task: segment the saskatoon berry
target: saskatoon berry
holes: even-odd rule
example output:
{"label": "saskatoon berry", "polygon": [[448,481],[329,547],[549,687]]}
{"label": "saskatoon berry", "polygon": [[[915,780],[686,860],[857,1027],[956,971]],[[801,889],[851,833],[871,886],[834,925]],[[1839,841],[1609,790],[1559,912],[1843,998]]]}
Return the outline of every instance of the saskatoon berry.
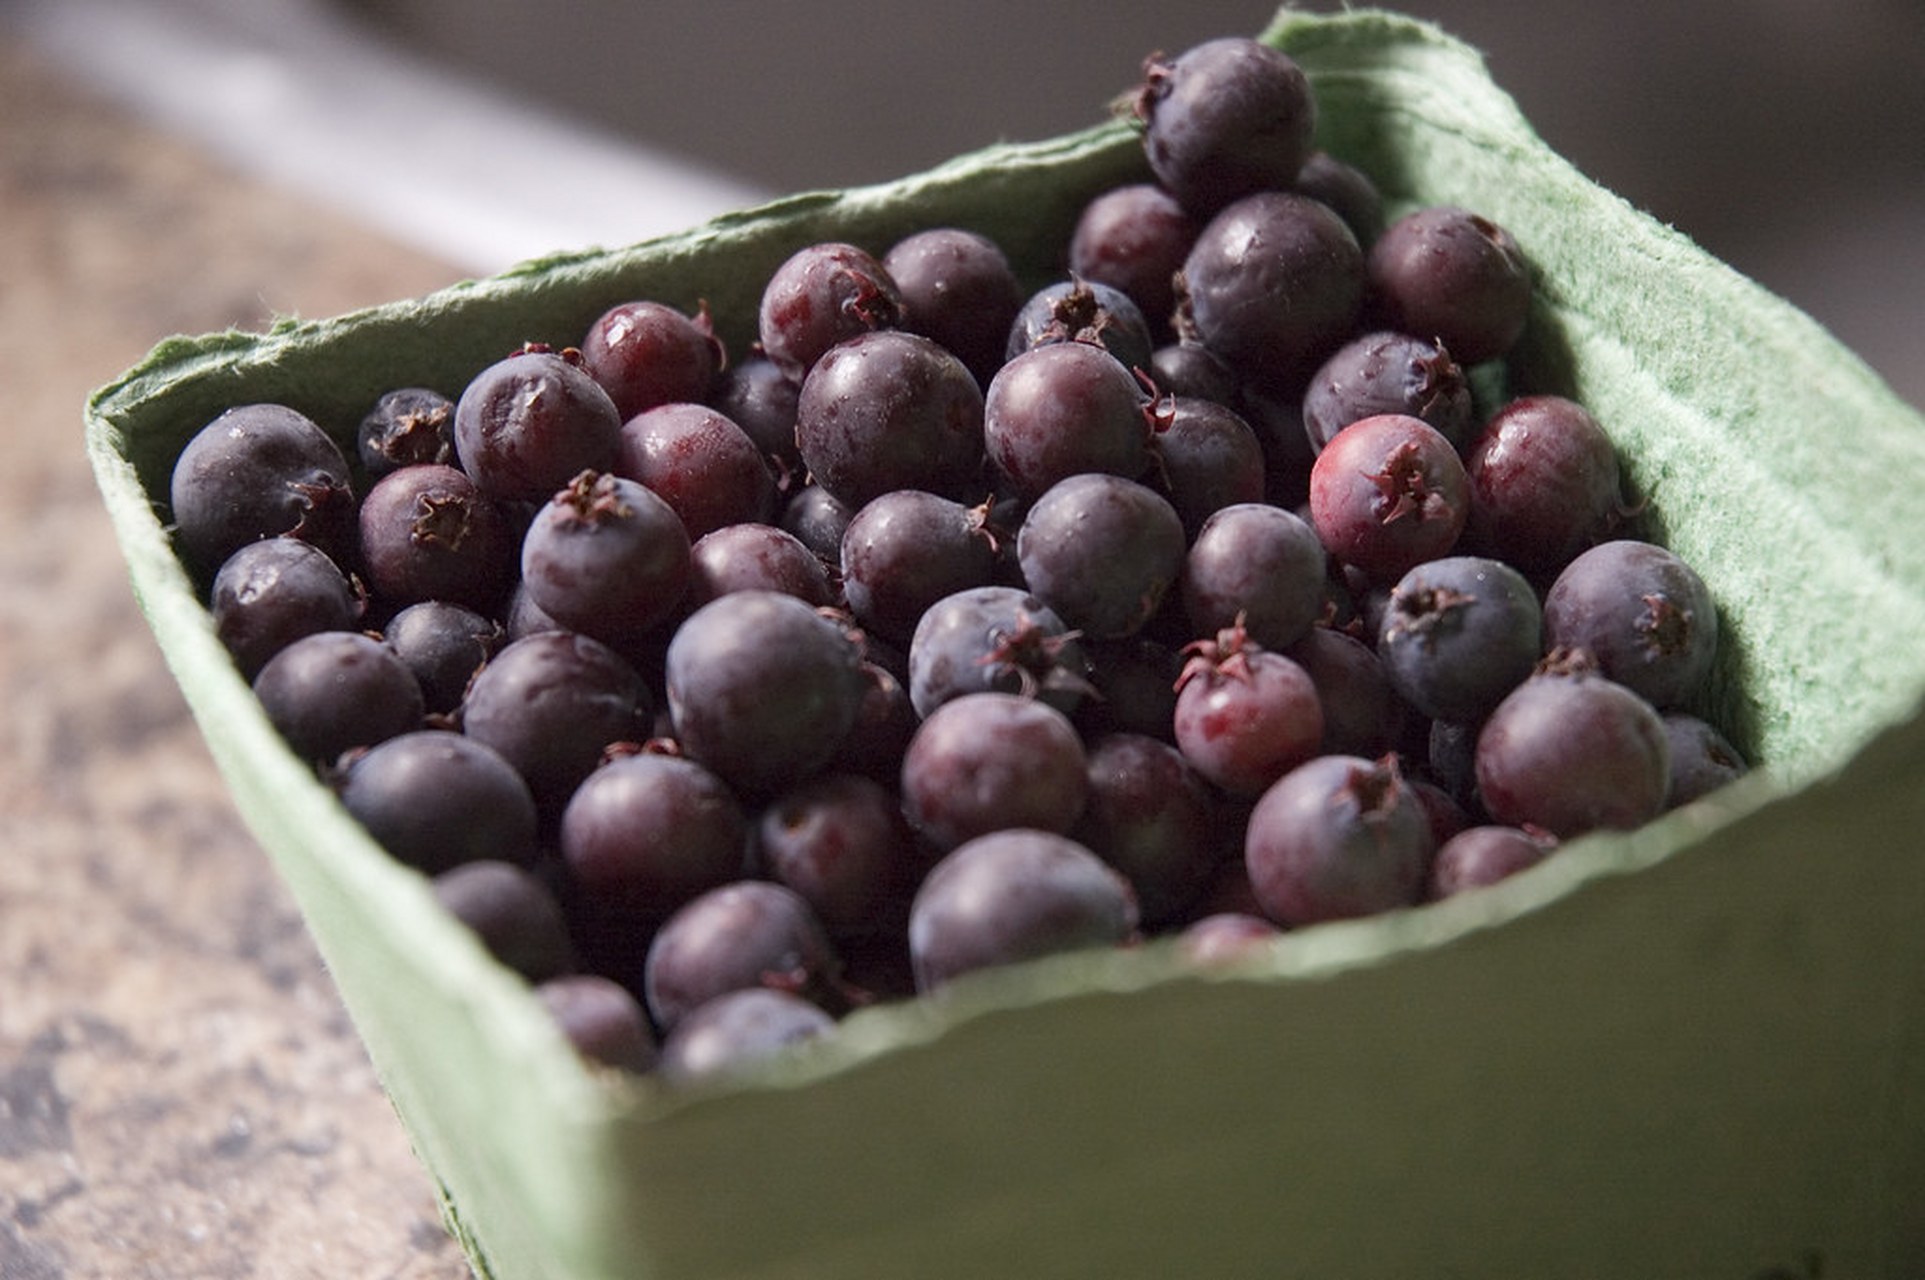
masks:
{"label": "saskatoon berry", "polygon": [[1081,472],[1100,472],[1135,479],[1149,467],[1152,424],[1149,399],[1135,376],[1101,347],[1081,342],[1060,342],[1033,348],[1009,360],[993,377],[985,395],[983,430],[988,458],[1019,495],[1032,500],[1057,481]]}
{"label": "saskatoon berry", "polygon": [[996,572],[999,540],[989,526],[986,506],[971,507],[926,491],[907,489],[884,493],[864,505],[850,521],[842,539],[840,559],[842,586],[850,611],[864,627],[897,642],[908,642],[926,609],[948,595],[990,583]]}
{"label": "saskatoon berry", "polygon": [[1329,357],[1311,379],[1303,397],[1302,417],[1313,448],[1320,451],[1341,428],[1361,419],[1391,412],[1419,418],[1440,432],[1460,453],[1468,451],[1473,424],[1473,406],[1469,384],[1462,370],[1446,349],[1432,340],[1390,331],[1377,331],[1352,340]]}
{"label": "saskatoon berry", "polygon": [[931,712],[916,729],[901,762],[900,785],[903,811],[911,824],[930,844],[946,850],[992,830],[1018,826],[1066,833],[1081,815],[1088,791],[1085,750],[1073,725],[1063,713],[1033,698],[984,691],[953,698]]}
{"label": "saskatoon berry", "polygon": [[1458,453],[1439,432],[1415,417],[1395,414],[1366,418],[1341,429],[1318,456],[1310,474],[1310,517],[1329,555],[1380,583],[1393,582],[1419,563],[1445,555],[1454,547],[1464,526],[1468,504],[1468,480]]}
{"label": "saskatoon berry", "polygon": [[1175,310],[1174,280],[1201,226],[1166,190],[1150,182],[1114,187],[1091,200],[1083,209],[1074,228],[1068,249],[1068,264],[1073,277],[1119,290],[1129,297],[1157,334],[1168,330]]}
{"label": "saskatoon berry", "polygon": [[705,306],[694,317],[654,300],[624,302],[608,309],[589,328],[580,346],[582,367],[607,391],[624,421],[659,405],[703,400],[726,360],[723,345],[715,334]]}
{"label": "saskatoon berry", "polygon": [[1322,753],[1376,758],[1394,749],[1402,734],[1407,713],[1375,649],[1350,634],[1325,626],[1314,626],[1304,637],[1283,651],[1312,678],[1323,715]]}
{"label": "saskatoon berry", "polygon": [[621,427],[621,446],[615,472],[648,488],[675,511],[691,540],[729,524],[772,521],[777,501],[776,482],[759,448],[741,427],[718,411],[698,403],[676,402],[655,406],[630,417]]}
{"label": "saskatoon berry", "polygon": [[429,713],[450,713],[457,708],[473,675],[505,642],[507,636],[501,624],[487,616],[457,604],[440,601],[425,601],[405,607],[392,617],[383,631],[383,637],[417,678]]}
{"label": "saskatoon berry", "polygon": [[1669,745],[1659,713],[1633,691],[1597,673],[1580,657],[1554,652],[1538,673],[1525,680],[1496,707],[1479,731],[1475,752],[1476,789],[1486,811],[1500,824],[1541,828],[1563,840],[1597,829],[1635,829],[1659,815],[1666,807],[1669,782]]}
{"label": "saskatoon berry", "polygon": [[861,774],[895,785],[902,754],[920,721],[901,678],[876,661],[866,660],[860,666],[865,687],[854,727],[830,767]]}
{"label": "saskatoon berry", "polygon": [[1291,57],[1252,38],[1228,37],[1202,42],[1172,60],[1155,55],[1147,61],[1133,108],[1143,127],[1144,152],[1159,183],[1196,217],[1208,218],[1236,198],[1291,185],[1311,152],[1317,104],[1305,73]]}
{"label": "saskatoon berry", "polygon": [[232,553],[251,541],[286,534],[314,544],[339,563],[351,563],[354,544],[354,502],[347,461],[334,441],[315,422],[293,409],[279,404],[250,404],[229,409],[198,431],[178,456],[169,483],[175,544],[183,561],[197,572],[212,574]]}
{"label": "saskatoon berry", "polygon": [[897,328],[902,318],[902,299],[894,281],[877,258],[853,244],[830,242],[806,246],[784,261],[767,281],[759,305],[758,328],[761,348],[789,378],[800,382],[824,352],[843,341],[871,331]]}
{"label": "saskatoon berry", "polygon": [[871,777],[850,773],[831,773],[808,780],[785,792],[762,811],[756,829],[757,864],[764,875],[796,892],[808,903],[833,938],[857,936],[893,926],[898,905],[905,905],[918,871],[914,841],[893,791]]}
{"label": "saskatoon berry", "polygon": [[1371,246],[1366,267],[1376,319],[1383,327],[1436,340],[1465,367],[1505,355],[1516,343],[1525,325],[1533,293],[1528,266],[1513,235],[1487,218],[1454,205],[1422,207],[1390,224]]}
{"label": "saskatoon berry", "polygon": [[1019,588],[992,585],[967,589],[939,600],[924,613],[912,635],[908,656],[909,694],[917,714],[926,717],[947,700],[972,692],[999,691],[1038,697],[1066,713],[1074,710],[1090,693],[1085,653],[1076,634],[1042,600]]}
{"label": "saskatoon berry", "polygon": [[854,337],[826,351],[804,379],[798,402],[796,442],[812,479],[853,509],[892,489],[916,488],[951,496],[964,494],[980,483],[983,455],[984,395],[973,374],[953,355],[929,339],[903,331],[886,331]]}
{"label": "saskatoon berry", "polygon": [[692,609],[729,592],[744,590],[769,590],[787,593],[819,608],[834,605],[838,594],[827,565],[791,533],[769,524],[741,523],[718,528],[696,540],[690,551],[691,579],[685,602]]}
{"label": "saskatoon berry", "polygon": [[1167,741],[1171,740],[1176,698],[1175,684],[1184,666],[1184,657],[1168,644],[1139,635],[1122,641],[1101,642],[1088,645],[1089,681],[1096,692],[1076,707],[1075,720],[1086,738],[1113,732],[1135,733]]}
{"label": "saskatoon berry", "polygon": [[1238,911],[1222,911],[1201,917],[1185,926],[1177,935],[1177,944],[1185,958],[1198,965],[1209,966],[1234,962],[1250,956],[1284,932],[1273,922],[1261,916]]}
{"label": "saskatoon berry", "polygon": [[1073,279],[1049,284],[1027,299],[1011,325],[1005,351],[1006,360],[1034,347],[1062,342],[1081,342],[1104,348],[1129,370],[1147,370],[1155,346],[1149,323],[1136,303],[1124,291],[1101,283]]}
{"label": "saskatoon berry", "polygon": [[1531,674],[1541,652],[1542,622],[1538,597],[1522,574],[1501,561],[1480,557],[1450,556],[1416,565],[1393,586],[1378,635],[1377,651],[1395,689],[1423,714],[1437,720],[1467,724],[1481,721],[1511,689]]}
{"label": "saskatoon berry", "polygon": [[209,602],[217,634],[243,674],[251,680],[265,662],[292,641],[317,632],[351,630],[361,618],[365,602],[359,590],[325,553],[308,543],[285,535],[247,543],[226,559],[215,576]]}
{"label": "saskatoon berry", "polygon": [[1239,398],[1242,415],[1257,437],[1265,459],[1265,499],[1274,505],[1296,510],[1307,500],[1310,475],[1316,455],[1303,424],[1300,393],[1248,385]]}
{"label": "saskatoon berry", "polygon": [[456,401],[454,429],[458,461],[483,493],[498,500],[545,501],[583,470],[612,471],[619,454],[622,418],[609,394],[580,366],[578,353],[530,348],[489,365],[466,385]]}
{"label": "saskatoon berry", "polygon": [[510,588],[514,578],[516,548],[514,532],[498,504],[483,495],[463,470],[443,464],[422,464],[394,469],[371,486],[360,507],[359,522],[364,570],[374,594],[384,602],[398,607],[425,600],[443,600],[486,612],[492,610]]}
{"label": "saskatoon berry", "polygon": [[1669,749],[1670,777],[1667,807],[1674,808],[1700,798],[1744,776],[1749,767],[1744,757],[1717,728],[1698,716],[1680,711],[1669,711],[1662,716]]}
{"label": "saskatoon berry", "polygon": [[1245,860],[1252,888],[1266,916],[1287,927],[1364,916],[1417,903],[1432,850],[1431,828],[1420,803],[1401,775],[1392,756],[1375,762],[1359,757],[1326,754],[1291,771],[1264,793],[1249,816],[1245,842]]}
{"label": "saskatoon berry", "polygon": [[559,815],[577,785],[591,773],[610,744],[643,741],[651,734],[654,700],[637,670],[608,646],[589,637],[562,629],[534,633],[510,642],[474,676],[459,711],[463,732],[500,752],[527,781],[543,815]]}
{"label": "saskatoon berry", "polygon": [[1385,214],[1383,198],[1378,186],[1363,171],[1319,149],[1312,152],[1299,171],[1292,187],[1297,193],[1311,197],[1330,207],[1342,217],[1362,246],[1372,245],[1385,226]]}
{"label": "saskatoon berry", "polygon": [[510,763],[486,745],[454,731],[424,728],[394,736],[344,760],[335,787],[343,805],[393,857],[432,876],[467,863],[485,860],[525,865],[536,855],[537,814],[528,787]]}
{"label": "saskatoon berry", "polygon": [[585,470],[538,511],[523,540],[521,550],[522,578],[532,602],[562,626],[616,645],[628,643],[673,614],[687,587],[690,571],[690,540],[676,512],[656,492],[633,480]]}
{"label": "saskatoon berry", "polygon": [[585,1060],[639,1075],[653,1070],[658,1063],[657,1042],[640,1002],[625,987],[603,976],[585,973],[558,976],[536,985],[535,993],[567,1040]]}
{"label": "saskatoon berry", "polygon": [[767,795],[822,770],[835,758],[856,723],[866,687],[860,650],[837,624],[792,595],[752,589],[723,595],[697,609],[677,628],[667,648],[664,671],[668,706],[676,737],[687,755],[707,765],[746,796]]}
{"label": "saskatoon berry", "polygon": [[1130,880],[1145,924],[1156,926],[1172,922],[1199,898],[1221,853],[1216,803],[1208,785],[1176,748],[1152,737],[1118,732],[1095,739],[1087,750],[1087,798],[1083,814],[1070,834]]}
{"label": "saskatoon berry", "polygon": [[784,991],[831,1009],[840,1005],[839,960],[825,931],[805,901],[791,889],[765,881],[741,880],[709,890],[682,906],[663,924],[648,947],[643,976],[645,1002],[658,1027],[669,1034],[681,1020],[704,1003],[732,991],[763,987]]}
{"label": "saskatoon berry", "polygon": [[719,777],[690,759],[646,749],[619,753],[589,774],[574,792],[561,816],[559,844],[570,887],[583,910],[604,920],[618,919],[638,928],[655,924],[701,893],[742,877],[750,822],[739,801]]}
{"label": "saskatoon berry", "polygon": [[1620,467],[1615,447],[1594,417],[1580,405],[1563,397],[1545,395],[1516,398],[1497,410],[1473,443],[1466,459],[1471,498],[1466,529],[1466,541],[1530,574],[1557,572],[1579,553],[1610,535],[1627,513],[1620,496]]}
{"label": "saskatoon berry", "polygon": [[796,1044],[817,1038],[834,1028],[834,1018],[816,1004],[778,989],[753,987],[720,995],[689,1012],[663,1040],[658,1069],[664,1079],[684,1082],[713,1078],[758,1064]]}
{"label": "saskatoon berry", "polygon": [[327,765],[352,748],[372,745],[421,727],[426,712],[423,694],[411,671],[384,642],[363,632],[318,632],[291,642],[266,662],[251,685],[271,721],[297,756]]}
{"label": "saskatoon berry", "polygon": [[1652,543],[1622,539],[1599,544],[1580,554],[1559,574],[1544,596],[1545,646],[1578,648],[1589,652],[1604,675],[1637,693],[1662,710],[1685,702],[1706,682],[1717,649],[1718,625],[1715,605],[1706,583],[1676,553]]}
{"label": "saskatoon berry", "polygon": [[1267,649],[1284,650],[1305,637],[1323,612],[1327,557],[1315,530],[1296,513],[1261,503],[1241,503],[1218,510],[1201,527],[1186,554],[1180,593],[1192,635],[1213,635],[1240,623],[1251,640]]}
{"label": "saskatoon berry", "polygon": [[1079,949],[1118,946],[1132,939],[1139,925],[1135,899],[1126,879],[1085,847],[1056,833],[1018,828],[990,833],[952,850],[926,877],[912,904],[909,931],[910,952],[918,990],[926,993],[967,972]]}
{"label": "saskatoon berry", "polygon": [[1017,557],[1027,587],[1069,625],[1093,640],[1123,639],[1136,633],[1154,615],[1184,567],[1185,537],[1180,518],[1167,500],[1142,484],[1113,475],[1094,473],[1066,477],[1037,497],[1018,530]]}
{"label": "saskatoon berry", "polygon": [[1218,401],[1176,393],[1164,402],[1167,410],[1152,441],[1155,459],[1153,471],[1177,513],[1187,536],[1194,538],[1206,519],[1219,510],[1236,504],[1261,502],[1266,492],[1266,459],[1258,437],[1244,418]]}
{"label": "saskatoon berry", "polygon": [[784,505],[780,521],[781,527],[794,536],[828,565],[838,565],[845,532],[854,515],[854,510],[819,485],[809,482],[796,490]]}
{"label": "saskatoon berry", "polygon": [[1239,378],[1222,358],[1197,341],[1180,339],[1159,347],[1152,353],[1150,373],[1159,394],[1212,402],[1227,408],[1234,408],[1240,400]]}
{"label": "saskatoon berry", "polygon": [[452,419],[454,403],[437,391],[419,386],[392,390],[380,396],[362,420],[357,431],[357,454],[367,476],[373,481],[400,467],[425,464],[452,464],[455,459]]}
{"label": "saskatoon berry", "polygon": [[1556,841],[1546,834],[1515,827],[1487,824],[1463,829],[1438,845],[1429,873],[1426,894],[1428,900],[1439,900],[1470,889],[1488,886],[1542,861],[1556,846]]}
{"label": "saskatoon berry", "polygon": [[579,962],[561,905],[544,879],[518,863],[489,859],[464,862],[433,877],[434,896],[450,914],[469,928],[491,955],[508,968],[534,983],[575,971]]}
{"label": "saskatoon berry", "polygon": [[785,494],[800,485],[803,466],[794,438],[799,383],[789,377],[765,355],[755,351],[720,373],[707,398],[707,403],[747,433],[776,476],[778,491]]}
{"label": "saskatoon berry", "polygon": [[1355,237],[1335,212],[1311,198],[1281,191],[1268,191],[1243,197],[1217,214],[1203,229],[1185,262],[1180,289],[1186,319],[1197,338],[1250,380],[1275,387],[1298,389],[1323,361],[1355,332],[1365,296],[1364,257]]}
{"label": "saskatoon berry", "polygon": [[1173,724],[1176,745],[1200,774],[1229,795],[1247,799],[1256,797],[1281,776],[1318,753],[1324,730],[1319,694],[1308,674],[1291,659],[1257,645],[1239,628],[1232,627],[1211,640],[1197,641],[1188,647],[1189,659],[1180,678]]}
{"label": "saskatoon berry", "polygon": [[957,356],[984,386],[1004,359],[1009,330],[1025,300],[1021,285],[1001,248],[986,237],[967,230],[945,227],[913,233],[892,246],[882,260],[886,273],[896,282],[902,299],[902,327],[934,341]]}

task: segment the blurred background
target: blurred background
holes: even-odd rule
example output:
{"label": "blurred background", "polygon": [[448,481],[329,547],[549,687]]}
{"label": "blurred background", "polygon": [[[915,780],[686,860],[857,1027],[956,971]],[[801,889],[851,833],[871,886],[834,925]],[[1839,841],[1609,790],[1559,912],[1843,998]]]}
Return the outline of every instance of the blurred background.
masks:
{"label": "blurred background", "polygon": [[[204,138],[229,157],[317,193],[446,258],[483,272],[549,249],[636,239],[769,194],[894,177],[995,140],[1037,138],[1089,124],[1135,82],[1144,55],[1224,33],[1258,31],[1274,11],[1264,0],[1197,0],[1176,4],[980,0],[944,5],[881,5],[835,0],[781,6],[720,0],[539,4],[487,0],[0,0],[30,39],[159,120]],[[1476,45],[1548,142],[1589,174],[1817,316],[1916,403],[1925,402],[1919,322],[1925,318],[1925,88],[1925,6],[1914,0],[1642,0],[1607,6],[1576,0],[1412,0],[1406,7]]]}

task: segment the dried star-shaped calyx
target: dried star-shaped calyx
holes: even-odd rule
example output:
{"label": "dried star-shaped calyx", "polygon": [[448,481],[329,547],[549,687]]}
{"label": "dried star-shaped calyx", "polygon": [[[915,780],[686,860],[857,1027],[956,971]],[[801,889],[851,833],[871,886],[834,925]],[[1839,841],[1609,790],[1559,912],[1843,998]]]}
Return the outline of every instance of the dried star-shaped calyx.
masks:
{"label": "dried star-shaped calyx", "polygon": [[1063,656],[1081,639],[1080,631],[1052,632],[1027,614],[1018,614],[1014,626],[995,632],[992,648],[978,660],[979,664],[1014,677],[1021,696],[1034,697],[1043,692],[1066,691],[1096,697],[1097,691],[1083,674],[1071,669]]}
{"label": "dried star-shaped calyx", "polygon": [[1380,519],[1385,524],[1408,518],[1425,521],[1451,518],[1452,513],[1447,497],[1440,491],[1425,462],[1421,448],[1414,442],[1408,442],[1396,448],[1386,460],[1383,469],[1367,477],[1378,490]]}
{"label": "dried star-shaped calyx", "polygon": [[574,518],[586,524],[596,525],[633,516],[633,510],[622,500],[616,476],[585,469],[576,475],[553,499],[554,503],[564,508]]}
{"label": "dried star-shaped calyx", "polygon": [[1397,755],[1390,753],[1373,762],[1356,766],[1348,772],[1340,793],[1353,798],[1360,816],[1367,823],[1385,818],[1395,810],[1404,792],[1405,785]]}
{"label": "dried star-shaped calyx", "polygon": [[1245,626],[1245,614],[1239,613],[1235,622],[1229,627],[1219,630],[1215,636],[1193,641],[1183,647],[1181,653],[1186,659],[1174,686],[1179,691],[1193,679],[1208,676],[1248,681],[1252,678],[1249,666],[1251,656],[1264,651],[1262,647],[1250,637]]}
{"label": "dried star-shaped calyx", "polygon": [[1409,634],[1434,647],[1438,634],[1454,625],[1461,610],[1478,602],[1475,596],[1444,586],[1423,585],[1418,587],[1393,589],[1389,601],[1388,633],[1395,635]]}
{"label": "dried star-shaped calyx", "polygon": [[1646,609],[1636,623],[1637,635],[1654,658],[1686,652],[1694,641],[1694,625],[1691,610],[1681,607],[1669,597],[1661,594],[1647,594],[1640,597]]}

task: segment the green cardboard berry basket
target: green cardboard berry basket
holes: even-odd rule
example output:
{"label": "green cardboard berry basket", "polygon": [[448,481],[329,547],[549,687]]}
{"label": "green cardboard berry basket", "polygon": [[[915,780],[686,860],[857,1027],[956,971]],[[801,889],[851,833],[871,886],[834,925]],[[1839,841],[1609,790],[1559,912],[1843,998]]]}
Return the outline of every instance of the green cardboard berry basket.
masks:
{"label": "green cardboard berry basket", "polygon": [[1067,229],[1088,196],[1143,173],[1140,146],[1120,121],[1042,144],[994,148],[876,189],[805,194],[636,248],[560,256],[433,295],[330,320],[167,341],[88,404],[87,441],[143,606],[249,822],[287,879],[477,1272],[492,1277],[1353,1277],[1904,1278],[1925,1274],[1925,519],[1913,489],[1925,470],[1925,423],[1812,321],[1586,180],[1544,146],[1472,52],[1429,26],[1377,11],[1318,17],[1283,11],[1264,35],[1306,66],[1321,103],[1320,142],[1373,175],[1396,206],[1457,201],[1510,227],[1538,270],[1538,303],[1513,383],[1575,394],[1609,426],[1665,540],[1699,568],[1720,599],[1725,646],[1708,709],[1764,767],[1741,784],[1634,834],[1577,841],[1542,866],[1482,894],[1372,920],[1306,929],[1232,970],[1190,973],[1165,948],[1060,958],[960,983],[942,999],[863,1011],[829,1040],[738,1084],[681,1090],[593,1073],[574,1058],[527,990],[435,906],[425,879],[384,857],[280,743],[225,655],[166,534],[170,463],[194,431],[233,402],[282,400],[344,435],[383,389],[424,382],[449,388],[525,339],[572,344],[604,307],[638,296],[712,308],[735,350],[745,346],[762,280],[789,251],[824,238],[882,248],[911,229],[953,223],[990,233],[1035,282],[1056,274]]}

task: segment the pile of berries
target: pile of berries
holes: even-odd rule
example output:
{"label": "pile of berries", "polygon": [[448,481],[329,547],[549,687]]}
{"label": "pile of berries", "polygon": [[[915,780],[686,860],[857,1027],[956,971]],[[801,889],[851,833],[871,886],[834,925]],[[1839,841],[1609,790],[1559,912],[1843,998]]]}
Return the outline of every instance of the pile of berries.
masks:
{"label": "pile of berries", "polygon": [[1205,964],[1293,928],[1412,906],[1504,878],[1590,829],[1635,827],[1743,772],[1745,763],[1714,727],[1690,713],[1717,649],[1717,611],[1697,573],[1665,548],[1633,538],[1612,442],[1584,406],[1557,394],[1521,395],[1480,413],[1467,371],[1507,356],[1526,327],[1533,291],[1525,253],[1505,229],[1461,207],[1424,207],[1392,221],[1366,175],[1311,146],[1317,108],[1300,67],[1260,42],[1226,38],[1148,63],[1134,105],[1149,173],[1089,202],[1065,247],[1061,278],[1027,290],[995,242],[962,227],[934,227],[885,246],[809,245],[766,281],[753,346],[730,361],[707,313],[645,299],[613,307],[567,347],[528,344],[451,389],[397,388],[369,408],[350,454],[294,406],[231,408],[189,442],[172,477],[171,512],[181,558],[207,582],[218,632],[283,736],[387,851],[432,877],[443,902],[537,990],[589,1059],[686,1078],[738,1064],[824,1030],[853,1006],[927,992],[966,972],[1056,952],[1170,936]]}

